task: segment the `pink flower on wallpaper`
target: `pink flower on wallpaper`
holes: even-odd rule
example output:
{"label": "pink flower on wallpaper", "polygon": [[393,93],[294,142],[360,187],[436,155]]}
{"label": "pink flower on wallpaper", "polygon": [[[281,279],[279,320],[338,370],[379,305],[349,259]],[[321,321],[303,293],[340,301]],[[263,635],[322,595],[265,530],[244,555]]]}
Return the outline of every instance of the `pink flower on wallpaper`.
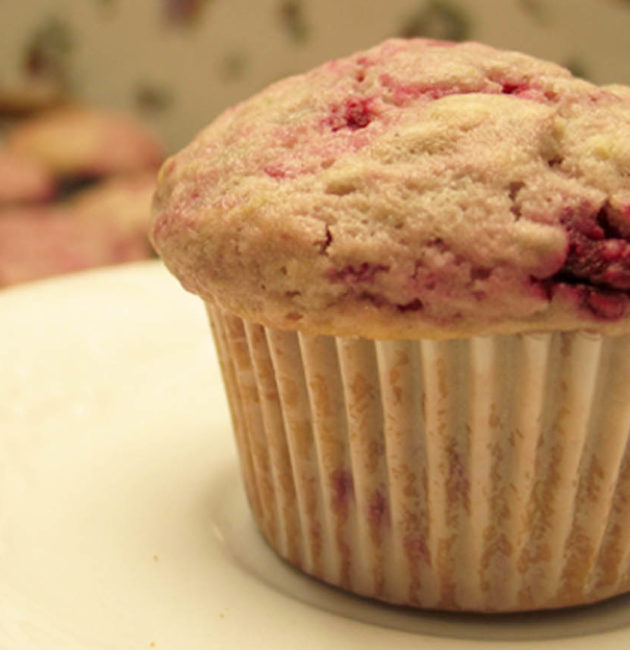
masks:
{"label": "pink flower on wallpaper", "polygon": [[163,0],[164,15],[168,22],[174,24],[188,24],[196,22],[199,18],[205,6],[209,0]]}

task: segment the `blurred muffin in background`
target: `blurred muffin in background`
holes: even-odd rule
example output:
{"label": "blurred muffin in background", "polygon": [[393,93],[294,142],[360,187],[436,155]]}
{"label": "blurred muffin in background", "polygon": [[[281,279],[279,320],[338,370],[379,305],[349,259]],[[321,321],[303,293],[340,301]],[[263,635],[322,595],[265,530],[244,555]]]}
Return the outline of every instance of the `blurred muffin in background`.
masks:
{"label": "blurred muffin in background", "polygon": [[164,149],[158,138],[135,119],[123,113],[86,107],[67,105],[25,115],[7,124],[5,143],[0,149],[0,287],[94,267],[141,260],[154,257],[147,235],[151,200],[155,185],[156,170],[164,158]]}
{"label": "blurred muffin in background", "polygon": [[0,287],[36,280],[50,276],[110,265],[147,259],[152,255],[146,233],[154,182],[150,175],[112,180],[79,193],[67,201],[35,206],[6,207],[0,210]]}
{"label": "blurred muffin in background", "polygon": [[56,193],[56,181],[52,173],[43,165],[36,161],[15,153],[4,148],[0,148],[0,204],[13,204],[39,202],[51,200]]}
{"label": "blurred muffin in background", "polygon": [[149,224],[151,203],[156,184],[155,173],[145,172],[129,176],[112,178],[75,194],[68,203],[74,211],[78,220],[88,228],[90,224],[101,223],[109,224],[111,231],[116,233],[124,244],[123,248],[132,259],[140,259],[154,256],[153,249],[149,242],[147,235]]}
{"label": "blurred muffin in background", "polygon": [[111,175],[124,174],[144,169],[157,169],[164,157],[164,149],[156,136],[137,121],[124,113],[70,105],[47,111],[14,126],[8,133],[7,145],[12,152],[37,161],[46,166],[58,177],[98,178]]}

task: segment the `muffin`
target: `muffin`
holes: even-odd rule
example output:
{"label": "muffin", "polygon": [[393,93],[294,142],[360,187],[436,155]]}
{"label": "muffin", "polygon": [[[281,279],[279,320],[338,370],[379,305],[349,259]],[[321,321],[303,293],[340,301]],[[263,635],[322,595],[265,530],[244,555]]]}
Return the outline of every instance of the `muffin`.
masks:
{"label": "muffin", "polygon": [[36,161],[45,166],[58,177],[66,179],[95,178],[158,168],[164,157],[163,147],[154,135],[128,115],[114,111],[89,108],[76,105],[66,105],[45,112],[15,125],[8,134],[7,145],[12,152]]}
{"label": "muffin", "polygon": [[153,208],[152,241],[172,273],[207,305],[224,376],[247,495],[260,530],[279,555],[312,576],[352,592],[396,604],[435,609],[492,612],[556,608],[601,600],[630,590],[630,97],[624,86],[596,87],[554,64],[474,43],[457,44],[416,39],[391,41],[278,83],[224,113],[161,169]]}
{"label": "muffin", "polygon": [[[121,213],[107,214],[104,206],[90,206],[91,199],[85,200],[39,205],[6,207],[0,210],[0,288],[57,275],[103,266],[142,260],[150,257],[146,232],[123,221]],[[122,194],[113,205],[123,208]],[[147,196],[146,211],[148,216],[150,201]],[[133,205],[134,214],[138,212],[139,205]]]}
{"label": "muffin", "polygon": [[84,223],[104,224],[120,238],[126,240],[128,251],[134,251],[134,257],[145,258],[153,257],[154,253],[148,238],[148,232],[152,199],[156,184],[156,176],[154,172],[141,172],[129,176],[110,178],[98,184],[78,192],[71,197],[68,203],[78,214],[78,218]]}
{"label": "muffin", "polygon": [[55,196],[56,190],[56,181],[48,169],[32,160],[13,153],[0,146],[0,205],[48,201]]}

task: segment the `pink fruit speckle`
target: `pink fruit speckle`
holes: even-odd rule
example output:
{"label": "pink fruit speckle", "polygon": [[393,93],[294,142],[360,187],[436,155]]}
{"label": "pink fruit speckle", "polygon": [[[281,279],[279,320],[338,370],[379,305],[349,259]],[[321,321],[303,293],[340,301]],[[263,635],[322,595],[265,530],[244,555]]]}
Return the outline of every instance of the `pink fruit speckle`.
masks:
{"label": "pink fruit speckle", "polygon": [[287,172],[281,165],[277,164],[271,164],[264,167],[264,173],[273,178],[283,178],[287,176]]}
{"label": "pink fruit speckle", "polygon": [[431,100],[435,100],[450,94],[458,92],[453,89],[447,89],[436,86],[429,86],[425,84],[404,83],[397,80],[388,74],[381,74],[379,79],[384,88],[391,92],[393,96],[393,102],[397,105],[401,106],[421,97]]}
{"label": "pink fruit speckle", "polygon": [[346,128],[353,130],[364,128],[372,121],[376,114],[373,105],[373,98],[353,97],[348,99],[341,105],[337,105],[333,106],[331,113],[324,122],[331,128],[333,132]]}

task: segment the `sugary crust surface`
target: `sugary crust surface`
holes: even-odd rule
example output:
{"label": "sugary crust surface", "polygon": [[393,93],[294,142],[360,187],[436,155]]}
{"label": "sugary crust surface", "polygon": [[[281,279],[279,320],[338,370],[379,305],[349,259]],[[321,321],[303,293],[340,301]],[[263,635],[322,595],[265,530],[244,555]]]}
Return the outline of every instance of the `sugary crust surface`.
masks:
{"label": "sugary crust surface", "polygon": [[455,44],[422,40],[390,40],[374,48],[280,82],[221,115],[186,148],[163,165],[154,202],[152,238],[158,252],[187,289],[246,318],[275,327],[337,335],[358,335],[373,338],[454,337],[474,334],[557,329],[589,329],[612,334],[630,331],[630,89],[621,86],[597,87],[550,63],[474,43]]}
{"label": "sugary crust surface", "polygon": [[154,135],[127,115],[114,111],[90,109],[78,106],[66,106],[43,113],[37,117],[22,122],[9,133],[8,148],[17,154],[38,161],[59,176],[76,176],[97,177],[159,167],[164,158],[163,147]]}

